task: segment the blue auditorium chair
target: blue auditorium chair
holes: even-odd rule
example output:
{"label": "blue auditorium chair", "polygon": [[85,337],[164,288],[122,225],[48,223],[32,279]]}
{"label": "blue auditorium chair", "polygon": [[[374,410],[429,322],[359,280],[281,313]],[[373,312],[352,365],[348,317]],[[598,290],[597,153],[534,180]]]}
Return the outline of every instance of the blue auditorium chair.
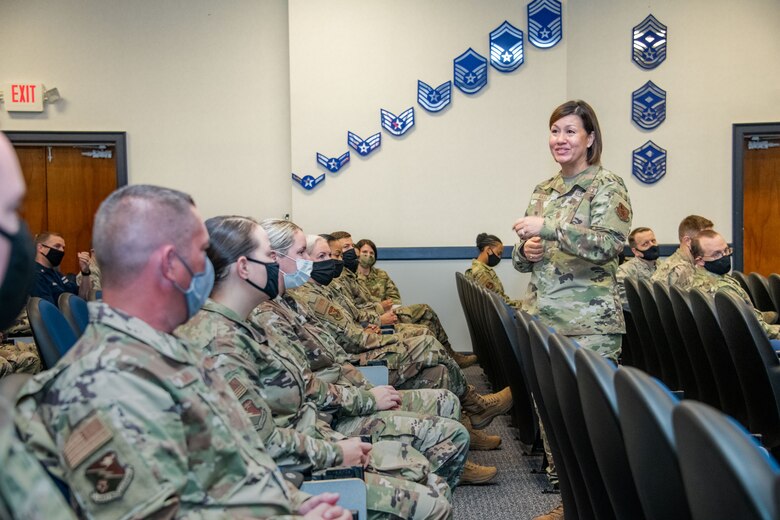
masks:
{"label": "blue auditorium chair", "polygon": [[58,308],[49,302],[37,297],[31,297],[27,305],[27,311],[36,344],[40,352],[43,364],[47,368],[52,368],[57,362],[76,342],[77,338],[68,322]]}
{"label": "blue auditorium chair", "polygon": [[694,519],[721,520],[749,519],[754,520],[776,520],[780,514],[775,502],[774,489],[780,474],[780,468],[775,460],[765,452],[737,421],[717,410],[702,403],[686,400],[674,408],[672,415],[673,429],[678,448],[678,458],[688,500]]}
{"label": "blue auditorium chair", "polygon": [[89,321],[89,316],[87,302],[78,296],[70,293],[62,293],[58,300],[58,307],[68,322],[77,338],[82,335]]}

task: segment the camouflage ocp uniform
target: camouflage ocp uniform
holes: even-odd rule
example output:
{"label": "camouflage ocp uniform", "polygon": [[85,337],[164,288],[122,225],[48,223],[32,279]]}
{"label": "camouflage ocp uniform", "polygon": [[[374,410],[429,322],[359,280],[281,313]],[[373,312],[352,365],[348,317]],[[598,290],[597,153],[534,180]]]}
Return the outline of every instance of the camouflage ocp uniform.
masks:
{"label": "camouflage ocp uniform", "polygon": [[626,330],[615,277],[618,263],[617,259],[631,226],[632,213],[628,194],[623,179],[600,166],[592,166],[568,180],[560,174],[536,186],[525,214],[541,217],[545,220],[540,233],[545,253],[540,261],[531,263],[523,255],[524,240],[516,245],[513,252],[513,265],[519,271],[533,273],[523,303],[523,309],[560,333],[575,338],[580,344],[611,358],[617,358],[620,350],[620,335]]}
{"label": "camouflage ocp uniform", "polygon": [[54,368],[32,378],[19,395],[17,423],[27,443],[52,473],[65,481],[87,517],[94,518],[128,519],[152,516],[159,518],[301,518],[292,514],[308,496],[288,486],[236,398],[218,372],[213,362],[172,336],[153,329],[147,323],[101,303],[90,303],[90,324],[82,337]]}
{"label": "camouflage ocp uniform", "polygon": [[413,389],[420,388],[447,388],[461,399],[467,391],[466,379],[461,370],[434,337],[428,335],[411,338],[400,338],[395,334],[376,334],[365,331],[351,321],[341,306],[330,298],[329,294],[320,286],[311,281],[289,292],[298,304],[298,309],[309,320],[322,325],[351,356],[353,361],[362,364],[374,359],[386,359],[390,373],[390,383],[397,388]]}
{"label": "camouflage ocp uniform", "polygon": [[659,260],[652,262],[648,262],[637,257],[633,257],[622,264],[618,266],[616,277],[621,300],[624,306],[628,306],[625,290],[624,280],[628,278],[636,281],[645,280],[650,281],[657,269],[663,262]]}
{"label": "camouflage ocp uniform", "polygon": [[0,518],[11,519],[48,520],[52,519],[65,520],[75,520],[76,517],[53,482],[47,475],[40,464],[17,436],[13,419],[14,410],[4,397],[0,396],[0,468]]}
{"label": "camouflage ocp uniform", "polygon": [[[12,324],[4,331],[0,332],[0,377],[12,373],[20,373],[37,374],[41,369],[42,365],[39,352],[32,337],[32,332],[27,313],[26,308],[23,308],[20,314]],[[15,341],[13,337],[24,337],[24,341]]]}
{"label": "camouflage ocp uniform", "polygon": [[474,259],[470,268],[465,271],[465,276],[476,283],[497,294],[509,305],[519,310],[522,306],[522,301],[512,299],[505,293],[502,282],[493,268],[483,263],[476,259]]}
{"label": "camouflage ocp uniform", "polygon": [[651,278],[652,281],[660,281],[670,286],[677,286],[683,288],[690,284],[694,275],[695,267],[690,253],[679,247],[671,256],[658,266]]}
{"label": "camouflage ocp uniform", "polygon": [[[375,403],[370,393],[359,389],[350,395],[328,386],[309,376],[285,346],[269,345],[261,331],[254,330],[232,310],[210,299],[191,320],[177,329],[176,333],[214,359],[217,367],[263,436],[272,441],[280,463],[310,462],[314,469],[322,469],[342,463],[341,452],[335,442],[347,438],[344,434],[332,431],[327,424],[317,419],[317,403],[332,411],[338,403],[352,413],[371,408]],[[375,443],[368,469],[380,475],[396,489],[426,495],[412,511],[435,511],[449,508],[446,496],[449,492],[448,487],[428,478],[429,462],[411,447],[433,441],[432,435],[423,435],[422,428],[435,429],[434,425],[419,425],[419,430],[398,431],[404,427],[403,419],[380,425],[373,423],[362,431],[346,436],[371,435]],[[368,506],[375,518],[426,518],[417,513],[404,515],[404,506],[385,501],[381,486],[376,490],[373,476],[369,478]],[[444,440],[429,447],[441,454],[453,447]],[[429,488],[404,480],[406,478],[431,484]],[[274,423],[284,437],[272,433]]]}
{"label": "camouflage ocp uniform", "polygon": [[712,273],[701,267],[696,267],[694,273],[687,286],[681,287],[688,290],[699,289],[706,293],[714,296],[715,293],[720,291],[732,294],[743,301],[750,306],[759,322],[769,338],[775,340],[780,339],[780,325],[767,323],[763,313],[754,307],[752,302],[749,296],[739,283],[731,275],[720,275]]}
{"label": "camouflage ocp uniform", "polygon": [[372,265],[368,275],[357,273],[357,277],[365,286],[376,301],[382,301],[388,299],[392,300],[394,304],[398,305],[402,304],[400,293],[396,285],[390,277],[387,272]]}
{"label": "camouflage ocp uniform", "polygon": [[[307,367],[320,379],[328,383],[346,387],[368,389],[373,387],[363,376],[359,369],[350,363],[348,355],[326,330],[305,317],[298,309],[295,301],[288,294],[273,300],[265,302],[252,311],[248,319],[249,323],[263,330],[268,334],[283,334],[297,342],[305,351]],[[401,411],[408,411],[460,420],[460,404],[458,398],[447,389],[419,389],[417,390],[400,390],[402,401],[400,407]]]}

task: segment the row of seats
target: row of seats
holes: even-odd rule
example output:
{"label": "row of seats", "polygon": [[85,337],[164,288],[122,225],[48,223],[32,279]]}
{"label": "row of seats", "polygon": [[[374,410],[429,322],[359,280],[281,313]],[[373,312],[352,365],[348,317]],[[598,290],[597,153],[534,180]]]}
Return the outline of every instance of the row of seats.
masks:
{"label": "row of seats", "polygon": [[59,298],[57,307],[46,300],[36,297],[31,297],[27,305],[27,313],[35,341],[41,355],[41,360],[45,369],[53,367],[60,358],[73,346],[88,324],[88,313],[86,301],[76,295],[64,292]]}
{"label": "row of seats", "polygon": [[699,290],[683,291],[676,287],[669,289],[663,284],[626,280],[625,287],[630,310],[627,314],[627,337],[624,343],[623,364],[636,367],[663,381],[669,388],[681,392],[684,397],[704,402],[733,417],[753,433],[761,436],[762,442],[775,456],[780,455],[780,361],[772,344],[761,327],[752,310],[745,303],[730,295],[719,293],[713,297]]}
{"label": "row of seats", "polygon": [[762,311],[771,311],[780,312],[780,275],[774,273],[767,277],[755,272],[747,274],[747,275],[740,271],[732,271],[731,275],[736,279],[749,295],[755,307]]}
{"label": "row of seats", "polygon": [[[774,459],[739,422],[707,404],[689,399],[683,400],[665,384],[637,367],[617,367],[608,360],[560,335],[523,312],[512,310],[496,295],[456,273],[456,283],[475,350],[490,380],[510,382],[515,402],[513,421],[518,428],[524,449],[531,449],[535,428],[534,401],[548,439],[560,481],[566,519],[688,519],[780,518],[780,471]],[[719,293],[714,300],[701,292],[696,294],[715,320],[710,325],[719,330],[718,319],[733,324],[723,333],[724,343],[743,344],[739,360],[730,362],[736,374],[738,365],[746,372],[736,380],[751,379],[750,392],[743,392],[764,405],[774,401],[773,373],[780,374],[777,357],[751,310],[743,302]],[[688,294],[673,289],[684,306],[698,335]],[[699,336],[701,359],[706,359],[705,341]],[[669,314],[652,326],[664,330]],[[670,350],[666,361],[677,368]],[[642,360],[643,346],[637,346],[637,354]],[[660,361],[652,366],[662,375]],[[654,339],[648,327],[642,333]],[[712,402],[721,409],[720,398]]]}

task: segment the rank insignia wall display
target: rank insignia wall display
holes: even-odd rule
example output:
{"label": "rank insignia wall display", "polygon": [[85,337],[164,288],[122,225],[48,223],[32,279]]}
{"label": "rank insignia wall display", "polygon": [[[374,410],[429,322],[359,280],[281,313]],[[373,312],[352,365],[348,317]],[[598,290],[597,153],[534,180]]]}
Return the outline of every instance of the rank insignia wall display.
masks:
{"label": "rank insignia wall display", "polygon": [[524,61],[523,32],[513,26],[506,20],[502,25],[490,33],[490,61],[492,66],[498,70],[505,73],[515,71]]}
{"label": "rank insignia wall display", "polygon": [[656,128],[665,121],[666,115],[666,100],[667,96],[666,92],[649,80],[646,84],[632,93],[632,120],[640,127],[647,130],[651,130]]}
{"label": "rank insignia wall display", "polygon": [[652,184],[658,181],[666,174],[667,154],[666,150],[660,147],[651,141],[647,141],[643,146],[633,151],[633,160],[632,171],[633,175],[642,182],[648,184]]}
{"label": "rank insignia wall display", "polygon": [[487,60],[471,48],[454,59],[454,83],[456,87],[466,94],[475,94],[487,84]]}
{"label": "rank insignia wall display", "polygon": [[439,112],[451,103],[451,93],[452,81],[447,81],[434,89],[425,82],[418,80],[418,103],[426,110],[430,112]]}
{"label": "rank insignia wall display", "polygon": [[650,14],[638,25],[634,27],[632,32],[633,46],[632,58],[637,65],[644,69],[649,70],[654,69],[665,60],[667,52],[667,27]]}
{"label": "rank insignia wall display", "polygon": [[343,154],[337,158],[329,158],[324,155],[320,153],[316,153],[316,158],[318,163],[327,169],[332,173],[338,172],[350,159],[350,152],[348,151]]}
{"label": "rank insignia wall display", "polygon": [[381,133],[377,133],[364,140],[358,135],[348,131],[348,145],[356,151],[360,156],[366,156],[381,146]]}
{"label": "rank insignia wall display", "polygon": [[294,173],[292,175],[292,179],[299,184],[306,190],[311,190],[318,186],[325,178],[325,173],[322,174],[316,178],[311,175],[306,175],[302,178]]}
{"label": "rank insignia wall display", "polygon": [[562,9],[561,2],[557,0],[536,0],[528,4],[527,8],[528,16],[528,38],[530,43],[539,48],[546,49],[555,46],[562,38]]}
{"label": "rank insignia wall display", "polygon": [[396,115],[384,109],[380,109],[380,114],[381,126],[390,133],[395,136],[401,136],[414,126],[415,122],[414,117],[414,108],[410,107],[399,115]]}

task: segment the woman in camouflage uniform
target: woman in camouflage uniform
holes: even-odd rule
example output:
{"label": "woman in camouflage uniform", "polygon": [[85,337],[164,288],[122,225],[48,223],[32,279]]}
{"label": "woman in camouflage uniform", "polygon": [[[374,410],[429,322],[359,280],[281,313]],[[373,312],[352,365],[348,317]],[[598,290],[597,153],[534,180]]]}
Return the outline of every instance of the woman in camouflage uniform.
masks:
{"label": "woman in camouflage uniform", "polygon": [[476,283],[497,294],[509,305],[518,309],[523,305],[521,301],[511,299],[504,291],[503,285],[494,269],[500,262],[504,247],[500,239],[494,235],[490,235],[485,233],[480,233],[476,239],[476,246],[479,251],[479,255],[473,260],[470,268],[466,270],[465,276]]}

